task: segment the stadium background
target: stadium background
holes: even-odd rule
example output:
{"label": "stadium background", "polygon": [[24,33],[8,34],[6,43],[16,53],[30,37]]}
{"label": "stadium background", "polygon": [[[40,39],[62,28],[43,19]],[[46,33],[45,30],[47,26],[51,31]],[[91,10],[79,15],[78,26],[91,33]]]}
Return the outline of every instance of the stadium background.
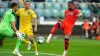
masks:
{"label": "stadium background", "polygon": [[[75,25],[72,37],[70,39],[70,44],[68,52],[68,54],[66,55],[71,56],[100,56],[100,41],[87,39],[86,40],[85,36],[82,36],[82,29],[81,25],[83,21],[85,18],[89,19],[89,22],[92,23],[94,18],[100,16],[100,0],[72,0],[73,1],[74,1],[76,5],[74,6],[79,9],[82,14],[83,12],[83,16],[79,18],[75,24]],[[39,34],[34,37],[40,36],[47,37],[47,36],[49,33],[51,28],[55,22],[59,19],[63,19],[64,17],[64,12],[67,8],[67,2],[71,0],[30,0],[32,1],[31,4],[31,9],[35,11],[35,12],[38,17],[37,20],[38,18],[38,32],[34,34]],[[44,44],[37,44],[38,46],[39,56],[61,56],[62,53],[64,48],[64,39],[63,39],[64,37],[63,32],[60,30],[59,30],[55,33],[58,35],[54,35],[52,39],[50,44],[42,43]],[[1,47],[0,48],[0,56],[15,56],[12,53],[13,50],[15,46],[16,40],[16,38],[5,38],[4,43],[5,44]],[[0,20],[1,20],[3,15],[5,11],[9,10],[10,6],[10,4],[11,2],[15,2],[19,3],[19,8],[22,7],[23,7],[23,1],[21,0],[0,0]],[[35,56],[33,51],[33,48],[29,51],[26,50],[27,46],[28,45],[22,44],[24,45],[21,45],[20,51],[23,56],[33,56],[31,55]],[[35,39],[36,41],[36,38]]]}
{"label": "stadium background", "polygon": [[[32,1],[31,4],[31,9],[35,11],[35,12],[38,17],[38,32],[36,33],[41,34],[48,34],[53,24],[55,24],[57,20],[65,18],[64,17],[64,12],[67,8],[68,7],[67,4],[68,1],[72,1],[70,0],[30,0]],[[83,15],[83,16],[78,19],[75,25],[73,32],[75,34],[82,34],[82,27],[81,29],[82,22],[85,18],[89,19],[90,22],[92,22],[95,17],[100,15],[100,0],[71,0],[75,3],[75,7],[78,8]],[[22,7],[23,7],[23,0],[1,0],[0,5],[0,19],[1,19],[5,11],[9,10],[10,8],[10,3],[13,2],[19,3],[19,8]],[[55,32],[59,34],[63,33],[60,31]]]}

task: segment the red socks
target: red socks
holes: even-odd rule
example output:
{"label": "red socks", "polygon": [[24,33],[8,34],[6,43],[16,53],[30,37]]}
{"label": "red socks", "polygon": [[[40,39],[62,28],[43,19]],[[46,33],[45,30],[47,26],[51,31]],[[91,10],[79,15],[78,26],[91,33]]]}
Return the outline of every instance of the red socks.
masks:
{"label": "red socks", "polygon": [[66,37],[64,43],[65,41],[65,50],[67,50],[69,45],[69,39],[67,38]]}

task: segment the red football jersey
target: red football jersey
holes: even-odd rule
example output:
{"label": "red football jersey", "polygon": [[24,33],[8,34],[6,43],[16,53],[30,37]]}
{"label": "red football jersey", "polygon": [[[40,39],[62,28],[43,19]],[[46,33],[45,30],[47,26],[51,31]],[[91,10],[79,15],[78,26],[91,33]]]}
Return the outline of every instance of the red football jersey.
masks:
{"label": "red football jersey", "polygon": [[97,28],[100,24],[100,22],[95,21],[94,23],[93,21],[93,24],[91,28],[93,31],[93,29],[97,29]]}
{"label": "red football jersey", "polygon": [[71,26],[69,27],[74,27],[75,21],[77,20],[78,16],[75,15],[79,14],[79,10],[78,9],[74,9],[73,11],[66,10],[65,13],[65,15],[64,22],[68,24],[69,25]]}
{"label": "red football jersey", "polygon": [[99,24],[100,26],[100,21]]}
{"label": "red football jersey", "polygon": [[82,25],[82,28],[85,30],[89,30],[91,26],[88,22],[84,22]]}

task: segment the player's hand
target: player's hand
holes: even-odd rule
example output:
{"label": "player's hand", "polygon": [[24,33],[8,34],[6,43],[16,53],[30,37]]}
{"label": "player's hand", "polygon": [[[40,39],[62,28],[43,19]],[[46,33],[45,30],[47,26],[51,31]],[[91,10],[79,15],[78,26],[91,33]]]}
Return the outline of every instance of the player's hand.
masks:
{"label": "player's hand", "polygon": [[37,28],[35,26],[34,31],[37,32]]}
{"label": "player's hand", "polygon": [[18,40],[22,40],[24,37],[23,38],[23,33],[21,33],[18,31],[16,31],[16,33]]}
{"label": "player's hand", "polygon": [[91,30],[91,33],[94,33],[94,30]]}
{"label": "player's hand", "polygon": [[82,16],[82,13],[78,13],[80,14],[75,15],[79,17],[80,16]]}

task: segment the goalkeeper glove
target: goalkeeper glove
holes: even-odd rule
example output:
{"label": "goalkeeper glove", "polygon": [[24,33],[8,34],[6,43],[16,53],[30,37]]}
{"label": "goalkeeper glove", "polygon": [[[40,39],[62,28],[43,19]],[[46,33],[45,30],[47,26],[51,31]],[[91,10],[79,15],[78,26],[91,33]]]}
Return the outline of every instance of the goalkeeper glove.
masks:
{"label": "goalkeeper glove", "polygon": [[23,34],[18,31],[16,31],[16,33],[18,40],[22,40],[24,38]]}

